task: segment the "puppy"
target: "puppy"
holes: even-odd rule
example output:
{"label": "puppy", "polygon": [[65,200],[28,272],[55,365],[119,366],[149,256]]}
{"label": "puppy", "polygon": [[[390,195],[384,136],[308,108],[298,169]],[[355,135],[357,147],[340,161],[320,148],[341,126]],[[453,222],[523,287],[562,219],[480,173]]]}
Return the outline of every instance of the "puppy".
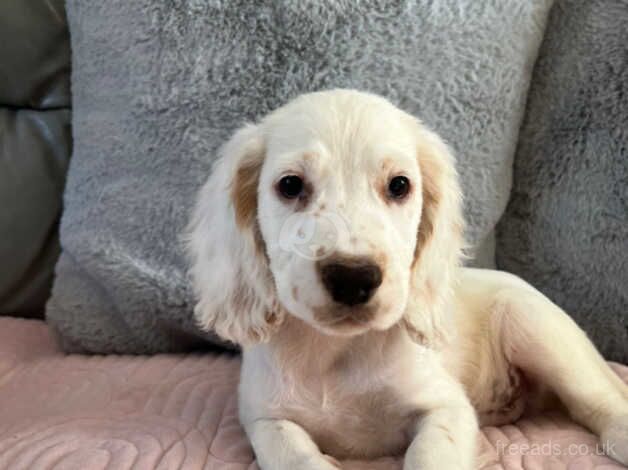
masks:
{"label": "puppy", "polygon": [[473,469],[478,425],[512,423],[527,409],[547,407],[556,397],[575,420],[599,435],[614,459],[628,465],[628,387],[612,372],[586,336],[564,312],[523,280],[502,272],[462,268],[463,224],[460,189],[451,153],[441,139],[415,119],[380,97],[351,90],[334,90],[303,95],[260,120],[237,131],[224,148],[200,194],[188,234],[191,275],[199,299],[195,312],[201,326],[243,347],[243,361],[239,391],[239,415],[262,469],[339,469],[336,458],[372,458],[405,452],[404,469]]}

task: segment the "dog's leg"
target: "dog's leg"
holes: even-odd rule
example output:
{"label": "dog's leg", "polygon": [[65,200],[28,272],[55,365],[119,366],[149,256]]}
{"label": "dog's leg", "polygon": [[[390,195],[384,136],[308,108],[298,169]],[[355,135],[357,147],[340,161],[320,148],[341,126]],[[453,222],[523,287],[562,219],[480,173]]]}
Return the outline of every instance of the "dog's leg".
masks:
{"label": "dog's leg", "polygon": [[252,444],[259,466],[264,470],[294,470],[298,469],[309,470],[339,470],[339,465],[333,459],[321,453],[316,444],[302,427],[289,420],[271,419],[258,419],[245,425],[246,431]]}
{"label": "dog's leg", "polygon": [[442,469],[461,470],[469,470],[475,468],[475,461],[478,427],[475,411],[469,401],[461,386],[457,384],[442,384],[441,393],[448,396],[440,403],[435,403],[435,407],[421,416],[417,423],[415,436],[406,452],[403,470],[438,470]]}
{"label": "dog's leg", "polygon": [[589,428],[600,436],[602,444],[609,455],[628,466],[628,387],[616,376],[584,333],[569,316],[538,291],[528,288],[506,288],[498,292],[491,316],[491,332],[497,335],[507,359],[534,379],[550,387],[565,405],[574,419]]}

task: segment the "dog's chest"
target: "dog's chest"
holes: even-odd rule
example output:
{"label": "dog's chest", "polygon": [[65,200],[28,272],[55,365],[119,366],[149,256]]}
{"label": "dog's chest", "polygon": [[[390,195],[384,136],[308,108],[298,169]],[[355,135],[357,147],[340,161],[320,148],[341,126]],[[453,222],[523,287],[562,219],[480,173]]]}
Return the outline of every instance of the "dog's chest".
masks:
{"label": "dog's chest", "polygon": [[404,392],[391,386],[383,386],[360,394],[331,385],[321,384],[318,389],[310,389],[285,400],[282,407],[284,416],[303,427],[314,440],[322,451],[339,458],[372,458],[391,455],[399,455],[407,446],[413,434],[412,429],[417,417],[416,408],[410,405],[410,400],[404,397]]}
{"label": "dog's chest", "polygon": [[391,329],[377,334],[363,335],[339,347],[333,342],[326,349],[319,344],[303,348],[290,355],[275,352],[245,355],[241,394],[250,415],[290,420],[303,428],[323,452],[338,458],[373,458],[402,454],[415,434],[415,426],[420,413],[425,410],[426,383],[433,375],[421,349],[399,329]]}

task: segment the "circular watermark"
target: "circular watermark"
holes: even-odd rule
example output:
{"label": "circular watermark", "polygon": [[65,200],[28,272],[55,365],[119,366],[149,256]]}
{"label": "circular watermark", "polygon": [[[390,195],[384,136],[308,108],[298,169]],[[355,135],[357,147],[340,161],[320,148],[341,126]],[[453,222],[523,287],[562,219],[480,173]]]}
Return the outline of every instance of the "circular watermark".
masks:
{"label": "circular watermark", "polygon": [[345,219],[337,213],[324,211],[316,212],[299,212],[291,215],[282,226],[279,236],[279,245],[283,250],[291,252],[310,260],[317,260],[325,258],[331,255],[342,240],[346,239],[349,233],[348,225]]}

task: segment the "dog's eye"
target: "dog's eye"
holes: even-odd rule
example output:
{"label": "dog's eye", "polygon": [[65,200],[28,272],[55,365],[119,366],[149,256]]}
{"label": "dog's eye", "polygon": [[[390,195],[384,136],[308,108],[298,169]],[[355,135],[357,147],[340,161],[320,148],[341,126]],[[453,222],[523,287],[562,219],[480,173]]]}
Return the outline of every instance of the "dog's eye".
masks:
{"label": "dog's eye", "polygon": [[288,175],[283,177],[279,181],[277,187],[280,194],[284,197],[288,199],[293,199],[298,197],[302,194],[304,186],[303,181],[299,176],[293,175]]}
{"label": "dog's eye", "polygon": [[408,194],[410,190],[410,182],[407,177],[403,176],[396,176],[391,179],[388,186],[388,192],[390,197],[394,199],[401,199],[405,198]]}

